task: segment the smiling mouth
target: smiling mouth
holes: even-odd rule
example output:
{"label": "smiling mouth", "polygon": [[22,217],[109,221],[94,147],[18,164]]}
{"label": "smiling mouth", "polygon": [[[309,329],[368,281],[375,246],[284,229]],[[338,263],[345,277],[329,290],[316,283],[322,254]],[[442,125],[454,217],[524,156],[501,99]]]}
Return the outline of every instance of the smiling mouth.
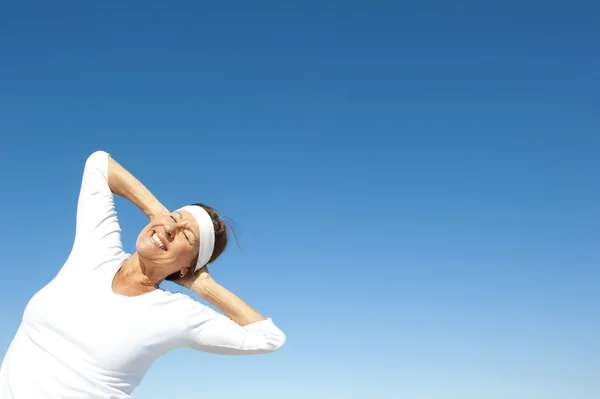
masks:
{"label": "smiling mouth", "polygon": [[153,241],[160,249],[165,250],[166,250],[166,246],[165,245],[161,240],[157,233],[155,232],[154,231],[151,237]]}

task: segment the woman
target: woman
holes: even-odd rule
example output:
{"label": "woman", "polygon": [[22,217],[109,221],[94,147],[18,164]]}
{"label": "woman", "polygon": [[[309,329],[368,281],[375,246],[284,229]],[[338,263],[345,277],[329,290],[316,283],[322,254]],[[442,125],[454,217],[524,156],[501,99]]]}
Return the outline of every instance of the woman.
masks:
{"label": "woman", "polygon": [[[263,354],[276,351],[284,345],[285,335],[274,324],[211,278],[206,267],[224,251],[227,238],[225,226],[212,208],[202,205],[187,206],[171,213],[135,178],[105,152],[97,151],[87,158],[78,202],[75,241],[69,257],[56,277],[32,298],[25,309],[22,321],[4,359],[0,373],[0,399],[81,398],[129,398],[155,360],[175,348],[186,347],[209,353],[229,355]],[[120,228],[114,206],[113,193],[130,200],[150,218],[149,224],[139,233],[134,255],[125,254],[122,247]],[[222,311],[225,316],[183,294],[164,291],[158,287],[164,279],[169,279],[192,291]]]}

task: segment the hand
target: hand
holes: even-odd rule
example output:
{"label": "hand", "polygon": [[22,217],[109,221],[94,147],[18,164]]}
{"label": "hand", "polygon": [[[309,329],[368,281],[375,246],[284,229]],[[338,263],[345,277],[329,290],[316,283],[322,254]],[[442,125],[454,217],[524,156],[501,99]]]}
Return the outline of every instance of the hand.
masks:
{"label": "hand", "polygon": [[190,271],[183,277],[173,280],[173,282],[186,288],[194,291],[199,292],[201,288],[204,284],[212,279],[209,273],[207,265],[198,270],[196,273]]}

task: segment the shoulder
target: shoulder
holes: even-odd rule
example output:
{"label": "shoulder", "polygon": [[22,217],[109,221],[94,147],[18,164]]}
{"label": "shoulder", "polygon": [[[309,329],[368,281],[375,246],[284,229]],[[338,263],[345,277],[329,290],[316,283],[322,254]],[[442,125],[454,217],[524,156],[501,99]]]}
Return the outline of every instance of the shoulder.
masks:
{"label": "shoulder", "polygon": [[190,297],[189,295],[179,292],[174,292],[158,289],[153,298],[153,306],[169,311],[176,311],[188,313],[189,312],[196,312],[208,309],[208,307]]}
{"label": "shoulder", "polygon": [[220,316],[220,314],[208,306],[194,299],[188,295],[180,292],[173,292],[160,290],[154,298],[153,305],[157,311],[164,315],[171,320],[180,323],[179,325],[184,326],[188,329],[193,327],[197,327]]}

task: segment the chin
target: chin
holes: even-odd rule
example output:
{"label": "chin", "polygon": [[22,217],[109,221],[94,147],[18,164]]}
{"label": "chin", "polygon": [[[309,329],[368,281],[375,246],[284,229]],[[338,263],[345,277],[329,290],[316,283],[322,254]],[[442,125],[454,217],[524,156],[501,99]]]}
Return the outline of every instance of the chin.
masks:
{"label": "chin", "polygon": [[140,232],[137,238],[136,243],[136,250],[139,255],[145,258],[152,258],[157,256],[158,254],[157,248],[156,248],[151,239],[152,230],[145,229]]}

